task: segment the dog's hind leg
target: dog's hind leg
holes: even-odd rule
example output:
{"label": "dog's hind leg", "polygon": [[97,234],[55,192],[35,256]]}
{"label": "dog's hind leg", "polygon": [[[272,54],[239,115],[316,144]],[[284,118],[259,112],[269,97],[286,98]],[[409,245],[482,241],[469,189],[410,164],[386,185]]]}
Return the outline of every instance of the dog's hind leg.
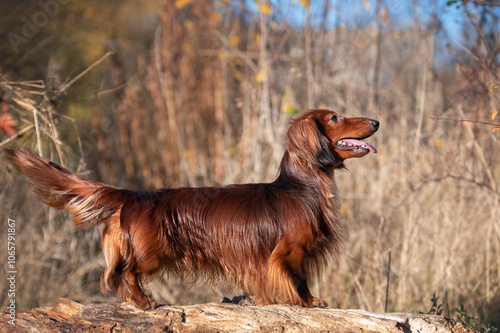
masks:
{"label": "dog's hind leg", "polygon": [[110,220],[106,224],[103,231],[102,243],[106,266],[101,276],[101,287],[103,294],[107,295],[109,291],[122,297],[127,301],[133,302],[139,307],[143,309],[148,309],[158,307],[157,303],[150,297],[144,294],[140,286],[138,275],[134,269],[135,263],[131,249],[127,241],[123,239],[120,230],[120,210],[109,218]]}
{"label": "dog's hind leg", "polygon": [[127,301],[131,301],[141,308],[145,310],[157,308],[158,304],[153,299],[145,294],[140,287],[138,278],[136,274],[130,271],[126,271],[122,273],[122,276],[124,284],[128,290],[129,297],[126,297]]}
{"label": "dog's hind leg", "polygon": [[104,227],[102,237],[102,248],[105,259],[106,266],[101,276],[101,290],[106,297],[110,291],[115,295],[119,289],[120,282],[117,270],[121,263],[120,246],[120,236],[119,232],[120,220],[120,210],[110,217]]}

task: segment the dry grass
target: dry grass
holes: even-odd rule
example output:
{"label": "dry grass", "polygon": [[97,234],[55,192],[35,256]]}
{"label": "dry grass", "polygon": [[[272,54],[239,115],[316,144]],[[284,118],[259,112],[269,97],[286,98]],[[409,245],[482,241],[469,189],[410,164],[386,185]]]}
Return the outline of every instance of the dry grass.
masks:
{"label": "dry grass", "polygon": [[[384,35],[379,69],[374,68],[377,45],[372,42],[377,36],[367,30],[313,32],[323,44],[315,44],[312,50],[314,67],[312,83],[304,77],[302,34],[293,30],[282,49],[267,50],[252,39],[262,22],[244,28],[234,19],[231,33],[241,35],[242,42],[237,49],[225,39],[229,34],[223,28],[201,26],[177,36],[176,22],[162,22],[173,29],[170,37],[195,46],[175,50],[176,67],[168,66],[173,56],[164,48],[160,28],[151,51],[153,59],[138,79],[125,80],[120,74],[119,60],[111,64],[119,92],[112,100],[113,112],[96,109],[93,114],[101,125],[97,138],[83,133],[83,146],[97,146],[97,152],[89,149],[85,157],[94,172],[90,177],[119,185],[141,188],[172,186],[225,184],[273,180],[285,145],[283,138],[290,116],[281,109],[287,103],[299,109],[306,108],[307,90],[314,95],[315,107],[324,106],[350,116],[361,115],[379,119],[382,127],[370,141],[379,151],[360,160],[347,161],[348,171],[337,173],[336,180],[344,197],[342,215],[349,236],[341,257],[313,289],[334,307],[384,311],[389,250],[391,255],[388,311],[428,311],[433,292],[448,300],[445,308],[452,310],[462,305],[477,317],[500,321],[500,226],[499,201],[500,161],[498,134],[483,126],[432,120],[424,116],[429,113],[457,118],[487,119],[497,104],[498,96],[487,91],[486,84],[497,76],[498,68],[482,68],[481,63],[492,55],[483,50],[476,65],[454,72],[448,68],[434,68],[431,62],[433,46],[427,31],[407,29],[392,39],[390,34]],[[11,218],[17,221],[19,306],[23,308],[52,305],[57,297],[69,297],[89,301],[104,301],[99,290],[99,276],[104,264],[100,248],[100,230],[85,231],[76,229],[67,215],[45,208],[28,190],[26,181],[8,168],[1,168],[1,220]],[[213,300],[217,295],[237,292],[226,288],[198,286],[188,289],[173,276],[168,282],[153,284],[152,293],[162,302],[187,304]],[[34,127],[12,145],[36,146],[41,141],[45,152],[59,145],[48,137],[50,121],[38,141]],[[74,171],[81,163],[68,145],[61,143],[58,150]],[[8,98],[7,103],[26,121],[34,124],[33,115]],[[273,45],[286,30],[268,30],[268,44]],[[377,90],[370,83],[376,70],[381,72]],[[253,69],[268,68],[263,80]],[[40,108],[40,114],[47,118],[52,110]],[[6,226],[2,223],[0,238],[5,239]],[[275,61],[270,65],[264,61],[266,56]],[[481,69],[474,75],[472,67]]]}

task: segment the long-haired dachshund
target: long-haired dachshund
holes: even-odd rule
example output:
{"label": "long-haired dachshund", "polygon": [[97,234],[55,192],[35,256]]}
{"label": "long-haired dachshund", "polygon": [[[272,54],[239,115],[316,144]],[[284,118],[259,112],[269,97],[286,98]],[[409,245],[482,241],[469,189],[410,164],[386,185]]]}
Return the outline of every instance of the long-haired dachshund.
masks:
{"label": "long-haired dachshund", "polygon": [[6,150],[10,163],[31,181],[33,189],[45,203],[54,208],[67,210],[71,214],[76,225],[86,229],[103,223],[102,244],[106,265],[101,277],[101,289],[105,295],[112,292],[144,309],[155,308],[158,304],[141,290],[141,283],[166,271],[191,276],[195,280],[202,278],[214,279],[223,278],[242,288],[246,293],[255,295],[257,304],[283,303],[308,307],[324,307],[328,304],[323,300],[312,296],[307,281],[324,269],[341,246],[343,235],[338,216],[337,191],[333,176],[335,169],[342,167],[344,160],[376,152],[375,148],[362,140],[374,134],[380,125],[378,121],[365,118],[348,118],[327,110],[310,110],[293,121],[286,135],[286,151],[281,162],[279,175],[273,183],[234,185],[218,187],[166,189],[153,192],[136,192],[84,179],[30,151]]}

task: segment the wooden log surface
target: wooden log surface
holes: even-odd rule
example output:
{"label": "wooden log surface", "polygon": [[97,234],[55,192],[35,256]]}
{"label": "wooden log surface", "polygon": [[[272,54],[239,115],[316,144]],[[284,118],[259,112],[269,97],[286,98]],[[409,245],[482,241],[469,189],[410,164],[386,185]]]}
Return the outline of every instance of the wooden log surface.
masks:
{"label": "wooden log surface", "polygon": [[235,304],[214,303],[186,306],[161,306],[154,310],[144,311],[129,303],[81,303],[61,297],[53,308],[36,308],[30,311],[20,311],[16,313],[15,326],[9,323],[10,317],[6,314],[0,315],[0,332],[175,332],[378,332],[387,332],[402,333],[417,332],[421,333],[432,332],[475,332],[472,328],[467,328],[451,319],[440,316],[402,313],[373,313],[361,310],[313,309],[280,305],[258,306],[243,306]]}

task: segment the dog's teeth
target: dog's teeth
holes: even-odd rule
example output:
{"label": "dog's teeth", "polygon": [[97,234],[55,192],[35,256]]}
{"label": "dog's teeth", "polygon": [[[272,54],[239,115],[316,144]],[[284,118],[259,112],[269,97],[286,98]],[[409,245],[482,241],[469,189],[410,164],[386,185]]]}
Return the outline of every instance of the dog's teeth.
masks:
{"label": "dog's teeth", "polygon": [[348,146],[352,146],[351,142],[350,144],[349,142]]}
{"label": "dog's teeth", "polygon": [[362,145],[361,147],[363,148],[367,148],[366,145]]}

